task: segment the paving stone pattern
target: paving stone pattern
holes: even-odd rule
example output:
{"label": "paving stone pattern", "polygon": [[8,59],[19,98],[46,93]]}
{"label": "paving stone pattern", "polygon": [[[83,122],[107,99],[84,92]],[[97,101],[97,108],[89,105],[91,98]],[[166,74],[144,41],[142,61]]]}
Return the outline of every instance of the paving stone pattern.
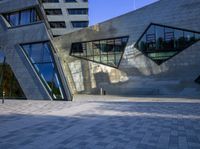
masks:
{"label": "paving stone pattern", "polygon": [[159,99],[161,100],[143,100],[121,101],[87,101],[83,102],[79,101],[73,102],[37,101],[24,101],[10,100],[5,101],[5,104],[0,104],[0,149],[200,149],[200,101],[196,100],[187,100],[181,99],[177,100],[173,99],[169,100]]}

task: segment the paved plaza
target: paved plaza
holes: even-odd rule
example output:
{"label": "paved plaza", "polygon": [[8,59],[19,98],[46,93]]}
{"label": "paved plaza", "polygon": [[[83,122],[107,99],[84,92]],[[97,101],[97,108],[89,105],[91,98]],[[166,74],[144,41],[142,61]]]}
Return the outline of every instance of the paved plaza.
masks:
{"label": "paved plaza", "polygon": [[96,101],[84,101],[76,100],[75,102],[47,101],[28,101],[6,100],[4,104],[0,104],[0,149],[200,149],[200,100],[180,99],[167,99],[163,98],[157,99],[140,98],[134,99],[123,98],[109,101],[99,100],[102,97],[98,97]]}

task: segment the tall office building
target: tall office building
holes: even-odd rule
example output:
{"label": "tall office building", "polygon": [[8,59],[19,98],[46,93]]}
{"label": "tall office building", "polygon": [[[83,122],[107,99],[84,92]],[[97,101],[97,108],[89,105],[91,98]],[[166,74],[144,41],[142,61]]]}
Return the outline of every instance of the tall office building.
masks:
{"label": "tall office building", "polygon": [[42,0],[48,20],[54,36],[57,36],[62,35],[67,33],[72,32],[85,27],[88,27],[89,22],[88,19],[88,0]]}

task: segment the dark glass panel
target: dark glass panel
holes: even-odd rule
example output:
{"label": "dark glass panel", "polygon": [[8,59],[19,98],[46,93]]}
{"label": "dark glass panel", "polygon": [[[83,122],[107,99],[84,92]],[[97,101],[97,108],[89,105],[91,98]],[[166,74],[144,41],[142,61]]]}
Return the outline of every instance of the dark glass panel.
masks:
{"label": "dark glass panel", "polygon": [[24,45],[23,48],[24,48],[31,59],[32,61],[32,63],[37,63],[52,62],[52,60],[50,52],[49,45],[46,43],[40,44],[42,43],[35,43],[37,44]]}
{"label": "dark glass panel", "polygon": [[195,81],[196,83],[200,84],[200,75]]}
{"label": "dark glass panel", "polygon": [[0,96],[2,99],[3,95],[3,91],[5,94],[5,96],[3,97],[7,98],[12,99],[12,98],[17,99],[24,99],[26,98],[16,78],[13,72],[12,71],[11,67],[7,64],[1,63],[0,66],[0,74],[1,78],[0,83]]}
{"label": "dark glass panel", "polygon": [[19,17],[21,17],[20,21],[20,25],[30,24],[29,23],[31,22],[30,18],[31,20],[30,14],[30,10],[26,10],[21,12],[21,16]]}
{"label": "dark glass panel", "polygon": [[175,49],[179,50],[183,48],[184,46],[184,32],[180,30],[176,30],[174,31],[175,41]]}
{"label": "dark glass panel", "polygon": [[52,93],[55,99],[62,99],[63,97],[61,85],[59,82],[59,81],[58,77],[56,73],[54,73],[54,77],[52,83],[53,87],[52,85]]}
{"label": "dark glass panel", "polygon": [[157,51],[161,51],[164,50],[164,46],[163,48],[164,42],[164,28],[159,26],[156,26],[156,49]]}
{"label": "dark glass panel", "polygon": [[184,34],[184,36],[186,44],[187,45],[193,44],[196,40],[195,37],[195,33],[193,32],[189,32],[185,31]]}
{"label": "dark glass panel", "polygon": [[171,27],[163,26],[164,25],[151,24],[143,34],[142,36],[137,42],[135,46],[137,48],[142,52],[148,57],[158,64],[161,64],[167,60],[171,58],[186,48],[198,41],[199,32],[198,34],[198,32],[183,30],[185,29],[179,29]]}
{"label": "dark glass panel", "polygon": [[[49,42],[41,42],[37,43],[34,43],[21,45],[29,58],[35,69],[41,78],[47,89],[50,93],[53,99],[57,100],[58,99],[64,99],[64,98],[61,86],[60,80],[58,77],[58,72],[55,66],[56,66],[51,51],[52,50]],[[59,89],[59,92],[61,93],[58,93],[57,89]]]}
{"label": "dark glass panel", "polygon": [[48,84],[49,89],[52,89],[52,83],[54,72],[54,67],[52,63],[46,63],[44,64],[34,64],[34,65],[39,73],[41,77],[42,77],[46,84],[47,86]]}
{"label": "dark glass panel", "polygon": [[13,26],[26,25],[31,23],[36,22],[40,20],[39,15],[38,17],[36,10],[34,8],[30,8],[32,9],[22,10],[18,11],[9,13],[8,14],[4,14],[5,17],[12,27]]}
{"label": "dark glass panel", "polygon": [[150,52],[152,50],[156,48],[156,41],[155,26],[154,25],[150,26],[151,27],[147,30],[146,37],[146,41],[147,49],[146,50]]}
{"label": "dark glass panel", "polygon": [[81,58],[87,59],[91,61],[114,67],[118,67],[120,61],[127,43],[128,41],[128,37],[120,37],[118,38],[109,39],[105,39],[94,41],[92,41],[80,43],[72,43],[71,50],[70,54],[72,55],[70,56],[75,56]]}
{"label": "dark glass panel", "polygon": [[39,17],[34,9],[31,9],[30,16],[30,22],[35,22],[39,20],[40,20]]}
{"label": "dark glass panel", "polygon": [[174,49],[174,29],[173,28],[165,27],[164,30],[164,39],[163,46],[163,50],[168,51]]}
{"label": "dark glass panel", "polygon": [[59,3],[59,0],[42,0],[43,3]]}
{"label": "dark glass panel", "polygon": [[146,33],[145,36],[144,35],[138,43],[137,48],[141,50],[142,51],[147,51],[147,46],[146,37]]}
{"label": "dark glass panel", "polygon": [[82,43],[75,43],[77,44],[72,44],[72,48],[74,49],[73,53],[82,53],[83,51]]}
{"label": "dark glass panel", "polygon": [[195,33],[195,38],[196,40],[200,40],[200,34]]}
{"label": "dark glass panel", "polygon": [[19,13],[15,13],[11,14],[10,16],[8,16],[10,24],[12,25],[10,26],[15,26],[19,25]]}
{"label": "dark glass panel", "polygon": [[69,8],[71,9],[67,9],[69,14],[72,15],[84,15],[88,14],[88,8]]}

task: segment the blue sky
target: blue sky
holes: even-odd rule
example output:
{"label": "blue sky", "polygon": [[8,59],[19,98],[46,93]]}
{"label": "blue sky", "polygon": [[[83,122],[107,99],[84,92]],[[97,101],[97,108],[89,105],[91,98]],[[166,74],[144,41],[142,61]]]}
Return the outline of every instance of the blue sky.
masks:
{"label": "blue sky", "polygon": [[135,0],[135,6],[134,4],[134,0],[89,0],[89,11],[90,25],[93,25],[104,21],[112,18],[126,13],[142,7],[151,3],[158,1],[159,0]]}

